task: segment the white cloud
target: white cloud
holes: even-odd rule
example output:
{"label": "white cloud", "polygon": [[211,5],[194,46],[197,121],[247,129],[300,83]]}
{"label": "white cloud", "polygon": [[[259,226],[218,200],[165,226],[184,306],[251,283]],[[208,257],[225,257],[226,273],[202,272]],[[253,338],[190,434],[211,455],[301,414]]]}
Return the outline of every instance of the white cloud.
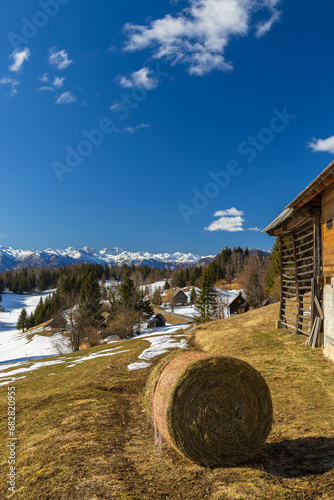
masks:
{"label": "white cloud", "polygon": [[0,85],[9,85],[10,87],[10,89],[8,95],[11,97],[17,94],[17,87],[19,84],[18,80],[17,80],[14,78],[7,76],[6,78],[5,76],[0,79]]}
{"label": "white cloud", "polygon": [[240,216],[245,215],[243,211],[237,210],[236,208],[232,207],[232,208],[215,212],[214,216],[216,217],[223,216]]}
{"label": "white cloud", "polygon": [[253,227],[255,228],[248,228],[249,231],[261,231],[261,229],[257,227]]}
{"label": "white cloud", "polygon": [[[62,87],[65,79],[65,77],[60,78],[58,77],[54,77],[54,79],[52,83],[51,84],[48,78],[43,80],[40,79],[38,80],[42,81],[50,83],[50,85],[40,87],[39,89],[38,87],[38,91],[54,91]],[[45,75],[44,74],[42,78],[44,78],[47,76]]]}
{"label": "white cloud", "polygon": [[212,231],[224,231],[233,232],[244,231],[243,226],[244,219],[240,216],[244,215],[244,212],[237,209],[233,207],[226,210],[222,210],[215,212],[214,216],[219,218],[211,223],[209,226],[204,228],[205,230]]}
{"label": "white cloud", "polygon": [[[172,64],[181,63],[186,64],[190,74],[202,75],[213,70],[229,71],[233,69],[232,63],[225,60],[225,50],[229,43],[231,38],[237,36],[245,36],[253,29],[257,37],[262,36],[270,30],[273,24],[279,20],[281,13],[277,8],[281,0],[189,0],[189,6],[181,10],[174,15],[168,14],[163,18],[151,21],[148,25],[134,25],[130,22],[123,27],[128,36],[125,46],[126,51],[136,51],[149,48],[153,49],[155,58],[165,58],[170,60]],[[257,21],[253,26],[252,15],[256,13]]]}
{"label": "white cloud", "polygon": [[259,38],[265,35],[271,28],[274,23],[279,21],[281,17],[282,13],[281,11],[274,10],[269,20],[265,20],[258,23],[257,26],[256,36]]}
{"label": "white cloud", "polygon": [[55,77],[53,82],[53,86],[56,88],[61,88],[63,85],[63,83],[65,79],[65,77],[59,78],[60,77]]}
{"label": "white cloud", "polygon": [[126,127],[121,130],[121,133],[133,133],[137,130],[141,128],[150,128],[150,125],[148,124],[143,123],[135,127]]}
{"label": "white cloud", "polygon": [[54,46],[49,49],[49,56],[48,60],[49,64],[54,65],[56,66],[58,70],[62,70],[67,68],[73,61],[69,59],[68,54],[65,50],[57,51]]}
{"label": "white cloud", "polygon": [[67,91],[68,92],[64,92],[57,98],[56,103],[57,104],[69,104],[77,101],[77,99],[71,92]]}
{"label": "white cloud", "polygon": [[312,141],[306,146],[312,149],[312,152],[328,152],[334,154],[334,136],[332,136],[326,139],[319,139],[313,138]]}
{"label": "white cloud", "polygon": [[138,71],[134,72],[127,77],[121,76],[116,77],[116,81],[121,87],[126,88],[133,88],[135,87],[140,88],[144,88],[147,90],[151,90],[155,89],[158,85],[158,79],[152,76],[153,72],[150,68],[144,67]]}
{"label": "white cloud", "polygon": [[43,74],[40,78],[39,76],[38,80],[43,83],[48,83],[49,81],[49,75],[50,74],[47,73]]}
{"label": "white cloud", "polygon": [[21,70],[24,62],[29,60],[30,52],[29,48],[26,47],[26,48],[22,50],[18,49],[14,50],[10,55],[10,59],[13,59],[13,62],[11,66],[9,66],[9,70],[13,72],[17,72]]}

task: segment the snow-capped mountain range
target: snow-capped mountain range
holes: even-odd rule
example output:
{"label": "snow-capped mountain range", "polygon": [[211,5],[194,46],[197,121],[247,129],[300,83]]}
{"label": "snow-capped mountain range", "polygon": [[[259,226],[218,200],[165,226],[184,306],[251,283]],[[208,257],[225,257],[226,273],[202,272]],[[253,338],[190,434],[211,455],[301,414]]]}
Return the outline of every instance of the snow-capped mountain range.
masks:
{"label": "snow-capped mountain range", "polygon": [[58,267],[73,264],[94,263],[98,264],[119,265],[125,264],[132,265],[147,265],[152,267],[167,268],[172,269],[178,266],[189,266],[198,264],[205,264],[210,262],[215,256],[201,256],[190,253],[186,254],[178,252],[172,254],[166,253],[153,254],[148,252],[131,252],[116,247],[111,249],[107,248],[98,251],[88,247],[77,249],[70,247],[64,250],[59,249],[55,250],[51,249],[47,249],[42,251],[34,250],[23,250],[0,246],[0,272],[5,272],[11,269],[17,269],[29,267]]}

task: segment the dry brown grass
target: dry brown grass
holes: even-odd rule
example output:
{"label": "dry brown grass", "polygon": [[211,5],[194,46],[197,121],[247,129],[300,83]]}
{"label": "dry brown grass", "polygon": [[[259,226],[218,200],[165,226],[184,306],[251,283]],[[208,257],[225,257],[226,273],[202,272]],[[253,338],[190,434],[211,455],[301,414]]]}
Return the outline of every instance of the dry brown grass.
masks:
{"label": "dry brown grass", "polygon": [[[239,467],[208,469],[188,462],[163,443],[161,453],[154,443],[154,432],[140,403],[150,369],[133,372],[127,371],[127,364],[135,361],[140,353],[150,345],[142,338],[119,343],[129,351],[110,357],[96,358],[68,369],[61,365],[46,367],[28,374],[26,378],[17,381],[17,492],[10,496],[5,487],[8,470],[6,445],[7,425],[5,410],[0,414],[0,433],[3,438],[0,447],[0,498],[23,500],[166,500],[332,500],[334,496],[334,435],[333,426],[334,404],[334,364],[323,357],[321,349],[313,350],[306,346],[304,338],[292,335],[287,331],[273,329],[277,315],[277,305],[226,320],[222,320],[196,329],[196,340],[203,349],[213,353],[232,355],[248,362],[261,372],[270,387],[274,408],[274,425],[266,445],[257,458]],[[0,387],[0,407],[6,409],[7,387]],[[103,350],[111,346],[94,347],[91,352]],[[80,357],[83,353],[69,354],[68,359]]]}
{"label": "dry brown grass", "polygon": [[[279,303],[267,306],[261,309],[252,310],[247,313],[235,316],[231,318],[219,320],[200,325],[196,329],[196,334],[195,339],[198,347],[213,354],[234,355],[240,354],[240,349],[249,346],[250,339],[252,338],[255,331],[265,331],[275,329],[279,308]],[[230,352],[225,352],[227,347]]]}
{"label": "dry brown grass", "polygon": [[181,323],[188,323],[186,322],[192,323],[192,320],[189,316],[189,320],[183,319],[179,317],[173,315],[173,313],[166,311],[162,309],[157,308],[153,310],[155,315],[159,313],[163,315],[165,318],[167,323],[171,324],[172,325],[177,325]]}
{"label": "dry brown grass", "polygon": [[220,281],[216,282],[215,287],[220,289],[227,290],[239,290],[243,288],[243,287],[238,277],[236,280],[231,283],[226,283],[226,280],[218,280]]}

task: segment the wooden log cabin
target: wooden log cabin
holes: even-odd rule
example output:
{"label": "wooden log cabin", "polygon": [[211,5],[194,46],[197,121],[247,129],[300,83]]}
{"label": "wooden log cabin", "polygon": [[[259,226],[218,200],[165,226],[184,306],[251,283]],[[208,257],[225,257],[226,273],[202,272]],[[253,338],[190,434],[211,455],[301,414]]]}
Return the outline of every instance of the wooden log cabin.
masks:
{"label": "wooden log cabin", "polygon": [[277,218],[262,231],[279,238],[280,242],[281,277],[281,294],[280,313],[278,325],[284,328],[293,328],[294,332],[307,336],[309,344],[313,347],[324,347],[324,354],[334,360],[334,206],[334,160],[308,187],[293,200]]}

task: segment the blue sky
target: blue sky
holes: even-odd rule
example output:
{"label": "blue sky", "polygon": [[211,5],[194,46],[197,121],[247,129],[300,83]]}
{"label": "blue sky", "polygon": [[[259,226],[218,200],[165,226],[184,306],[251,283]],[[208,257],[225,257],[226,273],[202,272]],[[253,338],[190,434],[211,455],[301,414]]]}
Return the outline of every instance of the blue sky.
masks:
{"label": "blue sky", "polygon": [[274,240],[259,232],[332,161],[334,153],[333,106],[334,67],[332,63],[334,4],[326,0],[317,6],[308,0],[302,3],[276,0],[142,0],[105,1],[69,0],[18,1],[6,3],[0,21],[1,45],[0,72],[1,201],[0,222],[0,244],[19,248],[76,247],[87,245],[98,248],[118,246],[133,251],[215,253],[225,246],[271,249]]}

